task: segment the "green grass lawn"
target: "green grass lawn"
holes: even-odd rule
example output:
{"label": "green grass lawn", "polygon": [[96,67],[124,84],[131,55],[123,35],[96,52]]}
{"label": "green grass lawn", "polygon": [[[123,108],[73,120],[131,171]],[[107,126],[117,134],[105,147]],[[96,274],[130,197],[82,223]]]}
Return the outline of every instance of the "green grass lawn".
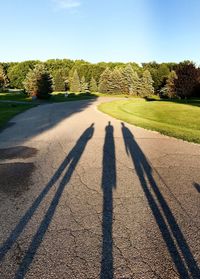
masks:
{"label": "green grass lawn", "polygon": [[119,100],[108,103],[104,103],[99,105],[99,109],[103,112],[123,121],[148,129],[157,131],[161,133],[166,135],[171,136],[192,142],[200,143],[200,100],[180,101],[147,101],[143,99],[133,99],[131,100]]}
{"label": "green grass lawn", "polygon": [[33,105],[31,104],[18,104],[4,103],[0,103],[0,129],[4,127],[7,122],[8,121],[14,116],[17,114],[26,110],[33,107]]}
{"label": "green grass lawn", "polygon": [[23,93],[0,93],[0,101],[6,101],[4,100],[8,101],[6,100],[13,101],[20,101],[24,102],[26,101],[31,102],[32,100],[32,99]]}

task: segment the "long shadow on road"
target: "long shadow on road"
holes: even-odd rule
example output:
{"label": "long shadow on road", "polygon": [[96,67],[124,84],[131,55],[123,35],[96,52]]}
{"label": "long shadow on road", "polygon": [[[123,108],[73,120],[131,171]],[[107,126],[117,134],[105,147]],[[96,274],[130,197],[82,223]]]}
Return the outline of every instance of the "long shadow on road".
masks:
{"label": "long shadow on road", "polygon": [[[49,104],[40,105],[24,112],[17,116],[21,119],[14,123],[12,119],[3,130],[0,129],[0,134],[2,131],[2,137],[4,132],[6,137],[10,140],[20,142],[27,141],[27,139],[34,137],[54,127],[62,121],[67,118],[74,114],[81,112],[91,105],[97,98],[92,99],[78,101]],[[11,126],[13,127],[8,127]]]}
{"label": "long shadow on road", "polygon": [[142,188],[147,199],[148,203],[165,242],[166,246],[179,274],[180,279],[196,279],[200,278],[200,271],[191,251],[183,234],[176,220],[174,215],[161,192],[153,176],[151,166],[144,154],[135,140],[133,135],[129,129],[122,122],[122,131],[126,150],[127,154],[131,157],[137,174]]}
{"label": "long shadow on road", "polygon": [[23,278],[27,272],[29,267],[32,262],[37,251],[49,226],[54,215],[55,211],[65,187],[69,181],[81,157],[88,142],[92,138],[94,131],[94,123],[88,128],[87,128],[78,140],[73,148],[62,163],[49,182],[38,196],[13,230],[10,235],[4,243],[0,248],[0,261],[3,259],[7,252],[11,249],[13,245],[21,234],[30,220],[41,203],[52,187],[63,173],[66,169],[66,172],[63,177],[52,200],[50,205],[36,233],[33,237],[30,245],[20,265],[15,278],[19,279]]}
{"label": "long shadow on road", "polygon": [[113,279],[113,245],[112,234],[113,212],[113,190],[116,186],[116,166],[115,151],[114,134],[114,130],[113,126],[109,122],[105,129],[105,139],[103,149],[103,159],[102,182],[103,200],[102,233],[102,249],[101,270],[101,274],[100,279]]}

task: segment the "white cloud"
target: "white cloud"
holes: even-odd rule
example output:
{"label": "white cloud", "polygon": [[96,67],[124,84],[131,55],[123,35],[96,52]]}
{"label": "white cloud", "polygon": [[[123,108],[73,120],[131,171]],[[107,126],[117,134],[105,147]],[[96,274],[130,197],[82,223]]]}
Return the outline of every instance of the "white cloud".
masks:
{"label": "white cloud", "polygon": [[57,6],[57,8],[62,9],[73,9],[78,7],[82,4],[77,0],[53,0],[53,1]]}

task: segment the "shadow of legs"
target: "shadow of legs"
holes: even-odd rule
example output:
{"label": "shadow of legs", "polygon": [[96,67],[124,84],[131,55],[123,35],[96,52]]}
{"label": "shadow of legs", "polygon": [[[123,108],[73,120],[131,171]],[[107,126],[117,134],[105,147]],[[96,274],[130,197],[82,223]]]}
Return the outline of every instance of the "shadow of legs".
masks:
{"label": "shadow of legs", "polygon": [[[200,278],[200,272],[196,262],[179,226],[172,212],[162,194],[152,174],[152,169],[149,163],[144,154],[135,140],[130,130],[122,123],[122,132],[124,140],[126,150],[127,154],[131,156],[133,163],[141,185],[153,214],[167,247],[173,261],[179,274],[181,279],[185,279],[190,278],[195,279]],[[155,195],[155,197],[150,190],[152,189]]]}
{"label": "shadow of legs", "polygon": [[102,248],[101,271],[101,279],[113,279],[113,246],[112,233],[113,211],[113,190],[116,186],[116,166],[114,137],[113,135],[114,131],[113,126],[109,123],[105,130],[105,138],[103,150],[103,166],[102,179],[103,201],[103,207],[102,230]]}

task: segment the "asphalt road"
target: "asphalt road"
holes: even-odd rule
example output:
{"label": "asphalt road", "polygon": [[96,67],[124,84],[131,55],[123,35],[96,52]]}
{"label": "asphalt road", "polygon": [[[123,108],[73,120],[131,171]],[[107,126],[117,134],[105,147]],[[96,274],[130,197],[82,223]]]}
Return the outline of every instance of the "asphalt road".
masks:
{"label": "asphalt road", "polygon": [[17,116],[9,123],[9,127],[0,133],[0,278],[5,279],[15,278],[92,279],[151,279],[155,278],[172,279],[200,278],[199,264],[200,258],[200,145],[188,143],[123,123],[99,112],[95,106],[99,103],[110,99],[101,99],[38,106]]}

